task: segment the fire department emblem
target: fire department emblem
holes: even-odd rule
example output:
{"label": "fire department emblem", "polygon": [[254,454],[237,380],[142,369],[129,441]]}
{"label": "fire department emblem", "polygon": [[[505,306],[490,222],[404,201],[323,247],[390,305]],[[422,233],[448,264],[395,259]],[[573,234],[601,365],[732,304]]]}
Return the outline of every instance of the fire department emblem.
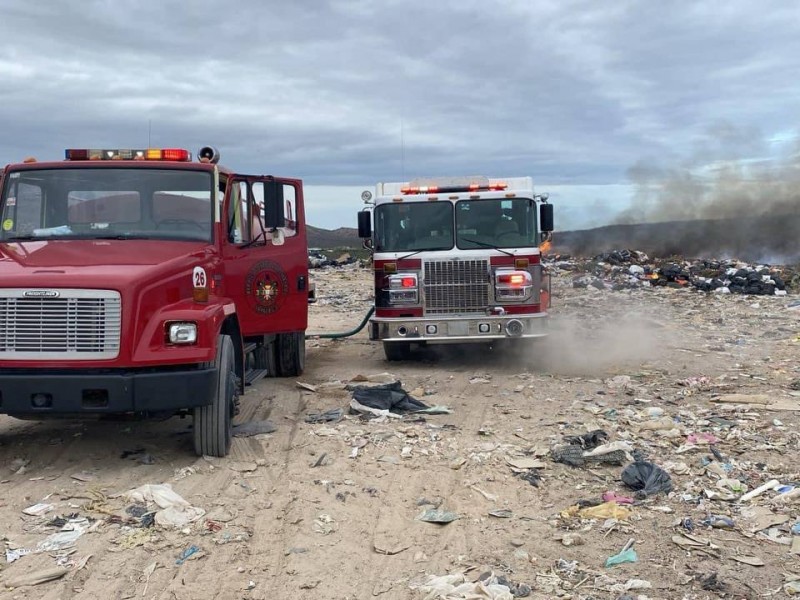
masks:
{"label": "fire department emblem", "polygon": [[285,299],[288,292],[288,278],[279,265],[272,261],[261,261],[250,269],[245,280],[245,294],[252,309],[261,314],[270,314],[278,310]]}

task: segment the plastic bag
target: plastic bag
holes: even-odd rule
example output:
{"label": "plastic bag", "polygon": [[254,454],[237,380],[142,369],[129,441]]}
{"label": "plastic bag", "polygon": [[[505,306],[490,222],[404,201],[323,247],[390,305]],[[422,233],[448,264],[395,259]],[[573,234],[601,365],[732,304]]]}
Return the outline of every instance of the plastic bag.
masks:
{"label": "plastic bag", "polygon": [[660,492],[668,493],[672,488],[671,476],[661,468],[652,463],[644,461],[636,461],[627,466],[622,472],[621,477],[624,483],[632,489],[637,491],[637,496],[647,496],[656,494]]}
{"label": "plastic bag", "polygon": [[353,398],[360,404],[367,407],[380,410],[387,410],[394,413],[403,413],[420,411],[431,407],[415,399],[402,389],[400,380],[392,383],[373,386],[358,386],[353,391]]}
{"label": "plastic bag", "polygon": [[613,566],[625,563],[637,562],[638,558],[634,548],[629,549],[625,550],[616,555],[610,557],[606,560],[605,565],[607,568]]}

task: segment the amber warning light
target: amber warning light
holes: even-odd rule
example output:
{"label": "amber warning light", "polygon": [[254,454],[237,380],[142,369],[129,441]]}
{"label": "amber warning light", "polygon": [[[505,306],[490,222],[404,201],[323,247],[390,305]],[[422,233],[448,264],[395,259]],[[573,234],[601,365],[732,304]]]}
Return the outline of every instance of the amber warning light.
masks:
{"label": "amber warning light", "polygon": [[65,160],[157,160],[186,162],[191,160],[191,154],[188,150],[176,148],[150,148],[146,149],[65,149]]}

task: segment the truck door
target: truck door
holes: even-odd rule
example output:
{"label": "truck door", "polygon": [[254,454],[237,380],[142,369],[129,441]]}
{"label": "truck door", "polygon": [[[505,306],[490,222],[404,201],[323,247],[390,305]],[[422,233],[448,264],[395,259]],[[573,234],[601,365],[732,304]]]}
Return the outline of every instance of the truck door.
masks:
{"label": "truck door", "polygon": [[223,240],[222,254],[224,262],[224,293],[235,301],[243,335],[250,336],[304,331],[307,326],[308,294],[308,276],[306,226],[304,217],[302,184],[300,180],[258,176],[235,175],[229,178],[225,195],[224,210],[227,238]]}

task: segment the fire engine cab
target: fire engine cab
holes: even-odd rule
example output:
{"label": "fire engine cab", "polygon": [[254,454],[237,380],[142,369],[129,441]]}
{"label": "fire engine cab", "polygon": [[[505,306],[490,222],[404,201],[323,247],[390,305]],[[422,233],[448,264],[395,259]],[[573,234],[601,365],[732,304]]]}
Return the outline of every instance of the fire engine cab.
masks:
{"label": "fire engine cab", "polygon": [[484,342],[489,343],[546,336],[546,320],[549,303],[549,278],[541,262],[540,243],[548,244],[553,228],[553,213],[546,194],[535,194],[531,177],[497,179],[483,176],[377,184],[375,197],[369,190],[361,195],[368,206],[359,213],[359,234],[373,253],[375,296],[375,311],[370,323],[370,339],[382,341],[387,360],[407,359],[413,344]]}
{"label": "fire engine cab", "polygon": [[225,456],[230,448],[233,418],[244,386],[263,376],[293,376],[303,372],[310,291],[302,181],[295,179],[239,174],[218,165],[219,152],[206,146],[195,161],[185,149],[66,149],[65,161],[37,162],[34,158],[4,167],[0,179],[0,413],[27,419],[116,415],[151,417],[193,414],[194,448],[199,455]]}

